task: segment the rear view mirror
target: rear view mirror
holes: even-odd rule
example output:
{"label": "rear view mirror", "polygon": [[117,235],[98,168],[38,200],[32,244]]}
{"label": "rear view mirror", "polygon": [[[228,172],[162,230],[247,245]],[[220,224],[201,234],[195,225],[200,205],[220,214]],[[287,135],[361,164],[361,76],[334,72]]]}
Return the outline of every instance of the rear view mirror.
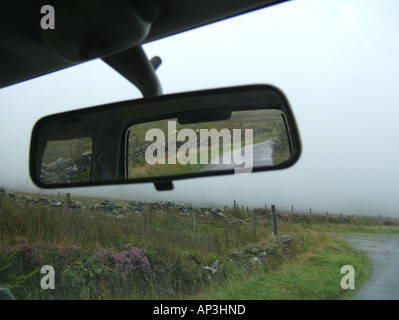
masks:
{"label": "rear view mirror", "polygon": [[167,182],[179,179],[226,174],[249,174],[254,172],[287,168],[297,161],[301,150],[298,130],[287,100],[281,91],[269,85],[256,85],[168,95],[122,102],[48,116],[38,121],[33,130],[31,143],[30,170],[32,179],[40,188],[53,188],[121,183],[154,182],[158,189],[170,186]]}

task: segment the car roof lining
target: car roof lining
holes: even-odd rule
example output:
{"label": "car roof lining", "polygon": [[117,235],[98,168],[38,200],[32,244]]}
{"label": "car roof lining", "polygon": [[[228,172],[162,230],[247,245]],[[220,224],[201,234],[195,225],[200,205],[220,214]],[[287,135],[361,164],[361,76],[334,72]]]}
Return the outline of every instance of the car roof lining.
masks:
{"label": "car roof lining", "polygon": [[[0,19],[0,61],[0,88],[8,86],[72,66],[63,60],[48,47],[41,36],[40,27],[40,7],[36,1],[27,0],[2,1]],[[153,0],[160,8],[158,19],[153,24],[149,34],[143,43],[147,43],[211,23],[282,2],[288,0],[231,0],[225,1],[203,0]]]}

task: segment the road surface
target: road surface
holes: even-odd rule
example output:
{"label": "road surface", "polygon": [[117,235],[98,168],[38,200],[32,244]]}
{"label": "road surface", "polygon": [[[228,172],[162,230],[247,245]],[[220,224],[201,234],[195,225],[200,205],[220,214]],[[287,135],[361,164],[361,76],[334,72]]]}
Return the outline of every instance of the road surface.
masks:
{"label": "road surface", "polygon": [[339,237],[349,242],[354,248],[365,252],[372,262],[373,270],[371,277],[359,290],[352,298],[352,300],[399,300],[399,235],[340,235]]}
{"label": "road surface", "polygon": [[223,154],[220,154],[218,158],[218,164],[206,164],[202,166],[199,172],[210,171],[219,171],[224,170],[233,169],[237,167],[243,167],[243,164],[234,163],[234,159],[239,159],[238,155],[247,158],[247,161],[252,161],[252,167],[267,166],[273,165],[273,161],[272,157],[273,153],[273,142],[271,138],[269,140],[253,145],[253,151],[252,158],[248,158],[249,154],[244,153],[244,148],[238,148],[234,149],[231,153],[231,163],[223,163]]}

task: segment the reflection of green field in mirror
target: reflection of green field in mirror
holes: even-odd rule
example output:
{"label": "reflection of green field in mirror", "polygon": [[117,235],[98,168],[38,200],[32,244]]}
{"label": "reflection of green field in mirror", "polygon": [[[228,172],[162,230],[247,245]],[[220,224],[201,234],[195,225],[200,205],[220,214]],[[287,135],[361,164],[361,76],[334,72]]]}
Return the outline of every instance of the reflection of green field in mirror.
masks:
{"label": "reflection of green field in mirror", "polygon": [[[157,177],[190,174],[198,172],[204,164],[199,160],[204,152],[209,164],[217,148],[220,156],[226,151],[245,146],[245,129],[253,129],[253,145],[273,139],[273,161],[274,165],[282,163],[289,159],[290,153],[286,130],[281,111],[277,110],[251,110],[233,112],[231,119],[227,120],[188,124],[182,125],[178,123],[176,118],[167,119],[133,125],[128,131],[128,179],[134,179],[147,177]],[[165,147],[165,164],[148,164],[145,158],[145,152],[148,146],[157,140],[155,137],[153,141],[145,141],[145,135],[151,129],[160,129],[164,134],[166,143],[168,140],[168,121],[175,121],[177,132],[183,129],[193,129],[197,134],[197,139],[199,139],[201,129],[215,129],[219,132],[223,129],[229,129],[232,138],[233,129],[241,129],[242,136],[241,143],[233,145],[231,140],[232,148],[223,151],[223,141],[216,146],[211,146],[210,140],[207,147],[197,145],[197,159],[196,163],[181,164],[177,159],[168,159],[168,152]],[[179,144],[176,147],[177,154],[183,151],[179,151]],[[186,136],[186,141],[180,142],[180,146],[189,140]],[[184,155],[189,156],[187,148]]]}

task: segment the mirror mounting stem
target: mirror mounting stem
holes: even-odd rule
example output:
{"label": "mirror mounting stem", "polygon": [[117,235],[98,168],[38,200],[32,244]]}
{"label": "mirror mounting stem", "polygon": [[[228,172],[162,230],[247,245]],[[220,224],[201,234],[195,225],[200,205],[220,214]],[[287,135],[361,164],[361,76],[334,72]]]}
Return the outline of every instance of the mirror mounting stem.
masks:
{"label": "mirror mounting stem", "polygon": [[159,182],[154,182],[154,185],[157,191],[169,191],[174,189],[174,186],[172,181],[163,181]]}
{"label": "mirror mounting stem", "polygon": [[155,72],[162,62],[159,57],[153,57],[150,61],[147,57],[141,45],[136,45],[134,47],[110,56],[101,59],[118,72],[138,88],[144,97],[149,97],[162,95],[162,88],[159,80]]}
{"label": "mirror mounting stem", "polygon": [[[155,72],[162,63],[161,57],[153,57],[149,61],[141,45],[137,45],[129,49],[111,56],[103,58],[103,61],[113,68],[138,88],[144,97],[149,97],[162,95],[162,88],[159,80]],[[172,190],[174,187],[172,181],[161,183],[154,183],[155,188],[159,191],[164,190]]]}

